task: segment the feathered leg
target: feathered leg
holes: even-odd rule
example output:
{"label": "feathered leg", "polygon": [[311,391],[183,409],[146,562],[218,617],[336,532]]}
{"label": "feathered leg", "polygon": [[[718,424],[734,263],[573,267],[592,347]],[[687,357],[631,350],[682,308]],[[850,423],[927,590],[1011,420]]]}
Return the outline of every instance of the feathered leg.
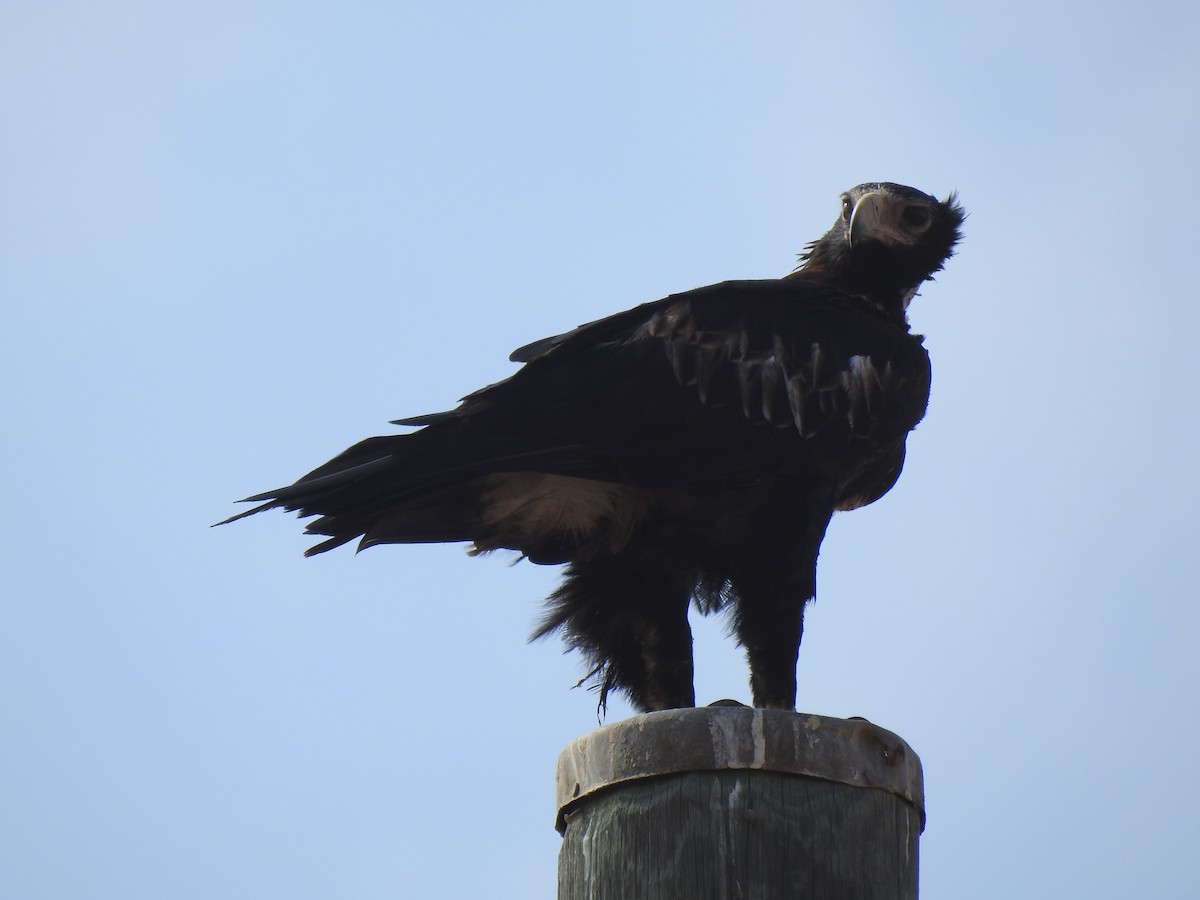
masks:
{"label": "feathered leg", "polygon": [[644,711],[694,706],[692,637],[687,615],[695,579],[681,576],[677,568],[662,565],[649,555],[628,552],[570,564],[560,587],[549,597],[550,612],[534,636],[539,638],[562,629],[568,648],[583,651],[600,691],[600,707],[604,709],[609,692],[615,689],[626,693],[637,708]]}
{"label": "feathered leg", "polygon": [[750,681],[754,706],[794,710],[797,686],[796,673],[799,646],[802,638],[804,609],[807,599],[802,592],[786,598],[768,594],[757,603],[758,591],[744,580],[737,589],[739,597],[735,615],[735,627],[740,642],[745,648],[750,668]]}
{"label": "feathered leg", "polygon": [[803,528],[798,540],[785,546],[776,545],[768,552],[758,548],[743,555],[734,566],[730,579],[735,598],[734,629],[748,657],[753,706],[791,710],[795,708],[797,659],[803,631],[803,617],[806,604],[815,596],[817,555],[829,518],[827,514],[823,519],[818,515]]}

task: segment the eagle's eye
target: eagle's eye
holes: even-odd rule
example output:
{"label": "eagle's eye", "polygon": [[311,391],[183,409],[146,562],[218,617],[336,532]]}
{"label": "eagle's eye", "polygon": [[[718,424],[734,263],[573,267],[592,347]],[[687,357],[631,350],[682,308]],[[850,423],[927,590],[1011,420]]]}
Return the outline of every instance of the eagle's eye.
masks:
{"label": "eagle's eye", "polygon": [[848,223],[851,217],[854,207],[854,203],[848,195],[842,195],[842,217],[844,221]]}
{"label": "eagle's eye", "polygon": [[905,223],[916,228],[920,228],[926,226],[930,223],[931,213],[926,206],[906,206],[900,215]]}

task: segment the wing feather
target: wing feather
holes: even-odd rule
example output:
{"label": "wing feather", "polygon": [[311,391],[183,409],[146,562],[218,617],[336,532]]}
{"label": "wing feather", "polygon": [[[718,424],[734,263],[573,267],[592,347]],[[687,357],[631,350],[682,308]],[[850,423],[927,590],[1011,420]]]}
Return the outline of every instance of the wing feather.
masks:
{"label": "wing feather", "polygon": [[[710,409],[733,403],[748,422],[794,427],[802,437],[810,437],[832,422],[842,422],[857,436],[865,436],[882,426],[878,416],[886,407],[884,395],[916,389],[918,396],[928,376],[928,361],[919,339],[885,319],[862,299],[816,282],[792,279],[778,281],[728,282],[670,297],[643,308],[649,315],[643,324],[630,330],[626,342],[657,342],[668,358],[677,385],[693,389],[701,405]],[[880,373],[896,361],[913,373],[911,378],[890,384]],[[570,335],[576,342],[586,336],[586,325]],[[567,349],[565,341],[548,354]]]}

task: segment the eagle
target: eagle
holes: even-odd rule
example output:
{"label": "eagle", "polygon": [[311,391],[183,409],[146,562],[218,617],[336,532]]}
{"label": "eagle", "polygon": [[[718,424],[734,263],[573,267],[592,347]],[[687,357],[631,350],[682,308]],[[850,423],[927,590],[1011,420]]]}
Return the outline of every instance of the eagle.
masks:
{"label": "eagle", "polygon": [[454,410],[393,421],[417,430],[365,439],[286,487],[245,498],[259,504],[225,523],[275,507],[313,518],[305,532],[326,538],[305,553],[313,556],[357,539],[359,549],[389,543],[471,542],[471,555],[506,549],[536,564],[566,564],[564,574],[532,639],[560,633],[568,649],[580,650],[603,709],[611,692],[620,691],[642,712],[695,705],[689,609],[724,613],[748,661],[754,706],[794,710],[797,660],[806,605],[815,597],[818,552],[833,513],[873,504],[896,484],[904,462],[907,436],[925,416],[930,390],[930,357],[906,319],[909,302],[953,254],[965,215],[953,192],[944,201],[907,186],[883,182],[861,184],[840,195],[840,212],[831,230],[805,248],[795,272],[778,279],[727,281],[668,296],[523,346],[509,356],[521,366],[511,377],[467,395]]}

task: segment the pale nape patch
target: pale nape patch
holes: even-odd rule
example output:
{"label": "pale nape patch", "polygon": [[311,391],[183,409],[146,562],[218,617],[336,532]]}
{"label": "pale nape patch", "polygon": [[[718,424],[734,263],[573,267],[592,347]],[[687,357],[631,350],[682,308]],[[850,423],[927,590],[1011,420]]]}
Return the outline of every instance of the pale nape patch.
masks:
{"label": "pale nape patch", "polygon": [[557,475],[534,473],[509,473],[489,476],[485,482],[481,523],[493,536],[488,540],[476,541],[472,554],[504,547],[514,549],[542,542],[547,535],[566,533],[573,537],[602,541],[605,551],[616,552],[627,542],[634,528],[645,512],[645,496],[641,490],[623,485]]}

